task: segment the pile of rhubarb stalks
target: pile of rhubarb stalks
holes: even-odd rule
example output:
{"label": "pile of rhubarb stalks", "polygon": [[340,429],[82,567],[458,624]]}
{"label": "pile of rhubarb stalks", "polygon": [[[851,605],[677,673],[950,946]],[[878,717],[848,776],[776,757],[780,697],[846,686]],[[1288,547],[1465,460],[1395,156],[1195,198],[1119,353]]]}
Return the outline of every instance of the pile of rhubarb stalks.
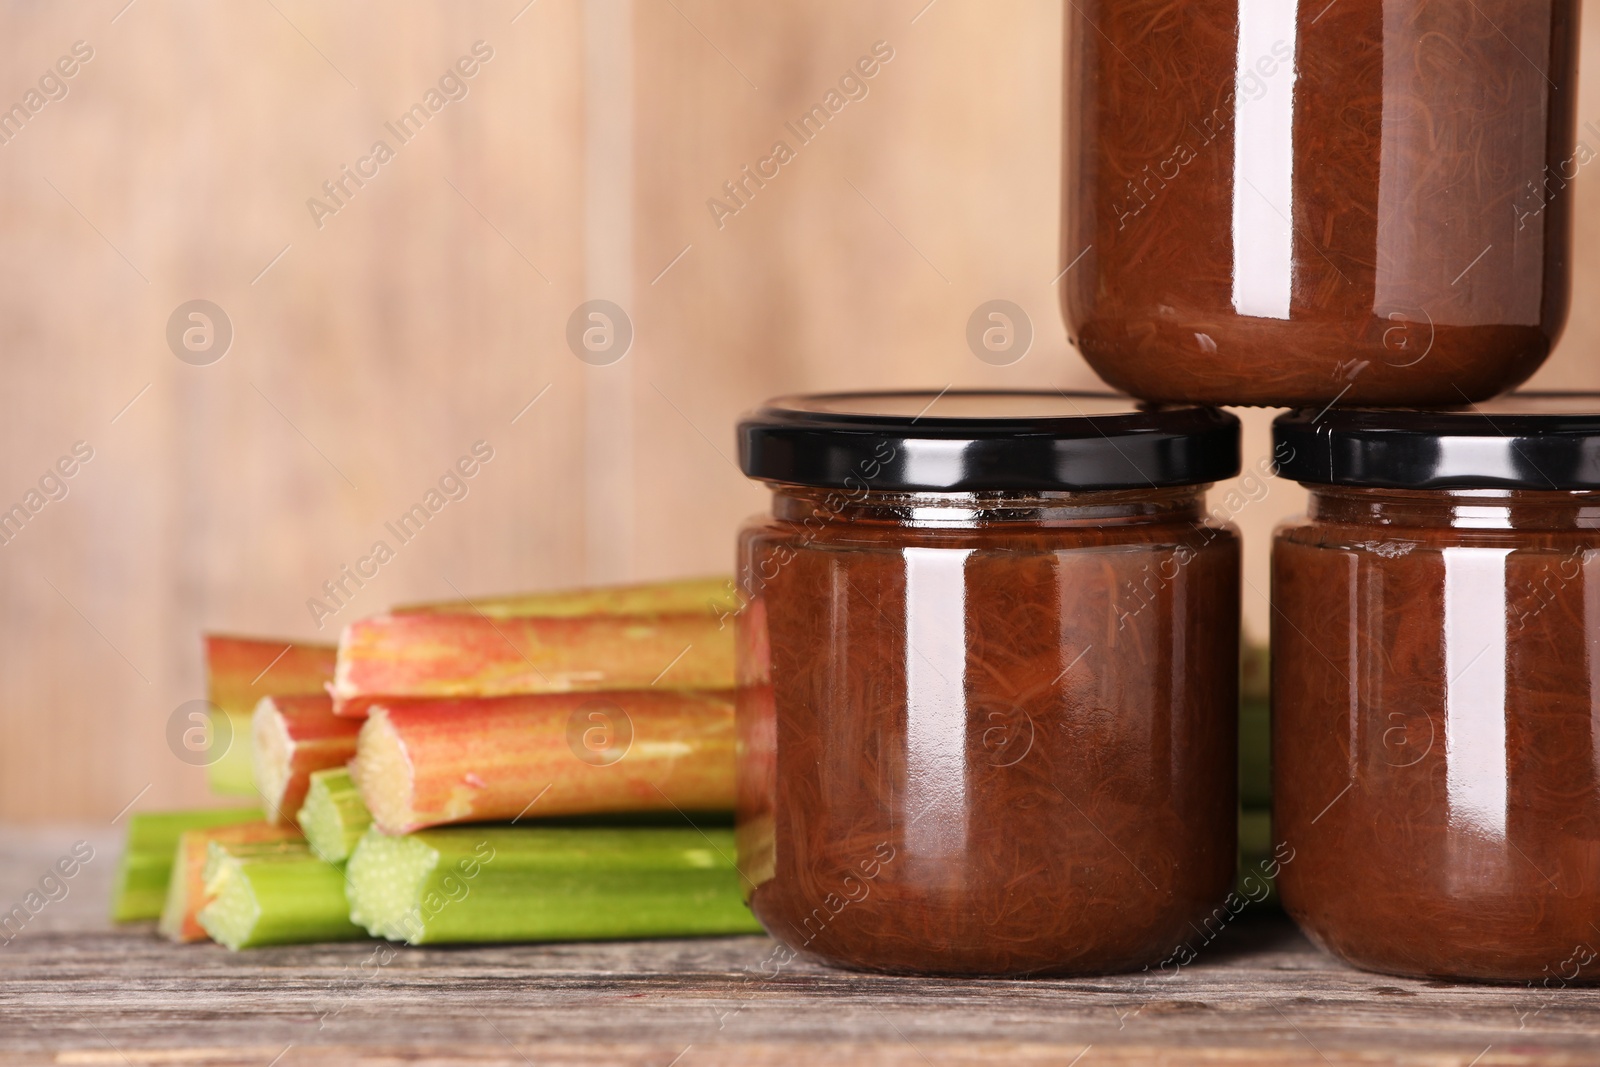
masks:
{"label": "pile of rhubarb stalks", "polygon": [[741,900],[731,825],[734,796],[734,654],[731,581],[710,579],[402,607],[349,625],[334,646],[211,635],[204,640],[214,739],[232,738],[208,771],[214,792],[257,795],[260,806],[133,814],[115,885],[112,916],[119,921],[159,920],[160,932],[178,942],[213,940],[232,949],[377,937],[417,944],[733,935],[760,930]]}

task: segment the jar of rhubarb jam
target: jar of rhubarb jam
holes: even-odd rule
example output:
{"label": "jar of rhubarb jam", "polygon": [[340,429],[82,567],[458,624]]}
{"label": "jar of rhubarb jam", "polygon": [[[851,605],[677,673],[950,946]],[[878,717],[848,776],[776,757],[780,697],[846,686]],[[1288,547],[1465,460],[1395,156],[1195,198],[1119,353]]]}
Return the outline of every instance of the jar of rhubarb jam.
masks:
{"label": "jar of rhubarb jam", "polygon": [[750,905],[771,935],[796,952],[835,965],[889,972],[964,975],[1114,973],[1168,957],[1224,900],[1236,870],[1236,750],[1240,559],[1237,532],[1204,512],[1206,484],[1238,472],[1238,421],[1201,406],[1148,411],[1113,395],[945,392],[786,397],[748,416],[739,427],[742,470],[772,488],[772,514],[746,526],[739,542],[738,849]]}
{"label": "jar of rhubarb jam", "polygon": [[1600,396],[1522,394],[1463,411],[1342,410],[1284,415],[1275,424],[1281,472],[1310,488],[1309,512],[1278,529],[1273,550],[1272,713],[1274,831],[1293,853],[1276,880],[1285,906],[1312,939],[1357,966],[1394,974],[1503,981],[1594,981],[1600,925]]}
{"label": "jar of rhubarb jam", "polygon": [[1568,313],[1573,178],[1596,153],[1574,140],[1579,0],[1077,0],[1068,6],[1063,302],[1070,335],[1102,379],[1139,397],[1170,402],[1319,406],[1336,398],[1378,406],[1446,405],[1489,398],[1527,379],[1544,360]]}

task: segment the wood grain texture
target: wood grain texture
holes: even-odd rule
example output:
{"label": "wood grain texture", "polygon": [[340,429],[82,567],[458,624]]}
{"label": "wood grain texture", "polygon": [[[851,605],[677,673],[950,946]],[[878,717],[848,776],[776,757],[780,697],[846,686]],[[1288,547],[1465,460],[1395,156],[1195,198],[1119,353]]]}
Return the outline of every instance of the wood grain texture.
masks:
{"label": "wood grain texture", "polygon": [[1279,914],[1240,918],[1176,975],[1013,981],[921,980],[854,974],[781,958],[767,938],[423,949],[373,942],[229,952],[215,945],[174,946],[158,939],[148,924],[112,930],[103,917],[117,835],[104,827],[0,831],[0,902],[7,906],[77,839],[92,840],[98,854],[70,884],[72,891],[0,950],[0,1063],[211,1064],[323,1063],[668,1065],[791,1063],[942,1065],[1005,1060],[1021,1064],[1379,1064],[1449,1067],[1600,1063],[1600,990],[1469,986],[1398,979],[1355,971],[1312,948]]}
{"label": "wood grain texture", "polygon": [[[326,639],[347,619],[393,603],[562,586],[590,577],[663,578],[729,569],[734,526],[766,501],[733,467],[731,429],[738,413],[781,391],[868,387],[1093,385],[1093,378],[1067,346],[1056,305],[1062,4],[1057,0],[808,0],[778,5],[702,0],[426,0],[410,4],[148,0],[49,5],[0,0],[0,104],[18,99],[79,39],[95,56],[0,152],[0,510],[22,500],[50,465],[83,440],[95,455],[0,553],[0,820],[111,816],[137,795],[146,807],[202,802],[204,775],[170,753],[164,727],[175,707],[201,695],[198,631],[207,629]],[[466,88],[318,230],[305,206],[480,39],[496,51]],[[895,52],[855,101],[719,229],[706,202],[754,163],[879,40]],[[319,631],[306,602],[365,553],[479,439],[496,457]],[[1587,167],[1576,184],[1578,294],[1568,335],[1537,384],[1599,386],[1600,305],[1582,298],[1600,271],[1600,188]],[[621,293],[637,331],[633,350],[614,367],[587,366],[567,349],[567,319],[582,301]],[[211,367],[179,363],[164,340],[173,309],[194,297],[220,303],[236,328],[231,351]],[[966,347],[968,316],[995,297],[1022,305],[1037,334],[1031,352],[1012,367],[983,364]],[[1247,539],[1246,619],[1264,634],[1267,533],[1302,496],[1281,482],[1238,514]],[[1246,458],[1266,456],[1265,414],[1251,414]],[[1579,119],[1600,119],[1600,82],[1586,79]],[[1585,59],[1600,62],[1600,20],[1588,20]]]}

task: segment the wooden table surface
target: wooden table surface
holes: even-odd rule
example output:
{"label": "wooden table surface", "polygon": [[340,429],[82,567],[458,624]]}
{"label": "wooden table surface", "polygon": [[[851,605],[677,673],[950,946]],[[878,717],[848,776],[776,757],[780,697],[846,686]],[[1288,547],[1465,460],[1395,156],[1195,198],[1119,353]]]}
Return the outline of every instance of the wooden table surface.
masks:
{"label": "wooden table surface", "polygon": [[9,910],[75,840],[89,839],[97,851],[62,900],[46,906],[17,938],[0,946],[0,1064],[317,1064],[674,1065],[795,1063],[911,1065],[925,1067],[993,1060],[1018,1066],[1157,1063],[1502,1065],[1600,1063],[1600,990],[1490,987],[1395,979],[1350,970],[1312,948],[1280,915],[1243,916],[1175,977],[1129,976],[1080,980],[970,981],[901,979],[839,972],[801,963],[773,966],[773,943],[758,937],[688,941],[423,949],[370,942],[230,953],[214,945],[171,946],[145,925],[114,929],[104,918],[116,833],[49,828],[0,830],[0,910]]}

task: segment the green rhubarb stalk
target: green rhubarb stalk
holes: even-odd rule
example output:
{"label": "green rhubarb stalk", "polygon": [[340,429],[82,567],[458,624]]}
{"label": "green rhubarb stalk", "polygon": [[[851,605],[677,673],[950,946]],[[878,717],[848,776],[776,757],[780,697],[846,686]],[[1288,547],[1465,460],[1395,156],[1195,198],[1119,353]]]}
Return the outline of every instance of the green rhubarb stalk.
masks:
{"label": "green rhubarb stalk", "polygon": [[372,828],[361,838],[345,870],[351,919],[375,935],[413,944],[585,940],[722,935],[760,932],[760,927],[742,901],[734,863],[735,845],[732,830],[679,828],[556,828],[472,826],[422,831],[402,837],[388,837]]}
{"label": "green rhubarb stalk", "polygon": [[172,875],[169,881],[168,892],[158,924],[158,930],[169,939],[179,943],[205,940],[208,935],[198,920],[198,914],[206,902],[204,873],[211,842],[222,842],[238,845],[304,840],[297,828],[259,821],[185,831],[181,834],[176,848]]}
{"label": "green rhubarb stalk", "polygon": [[1275,852],[1272,836],[1270,811],[1242,810],[1239,820],[1239,866],[1236,877],[1235,891],[1256,903],[1273,904],[1277,901],[1274,873],[1280,865],[1274,862]]}
{"label": "green rhubarb stalk", "polygon": [[212,705],[209,739],[224,736],[229,738],[227,746],[206,768],[207,783],[212,793],[221,796],[253,796],[257,792],[254,785],[251,746],[251,715],[221,708]]}
{"label": "green rhubarb stalk", "polygon": [[234,845],[218,842],[210,844],[205,872],[206,904],[197,918],[209,937],[232,950],[276,944],[301,944],[358,939],[366,934],[350,921],[342,868],[318,858],[303,841]]}
{"label": "green rhubarb stalk", "polygon": [[136,813],[129,817],[126,845],[116,867],[112,895],[112,920],[119,922],[153,920],[160,916],[166,898],[179,838],[185,831],[261,820],[262,812],[254,808],[226,808],[186,811]]}
{"label": "green rhubarb stalk", "polygon": [[342,863],[348,860],[358,841],[371,824],[372,819],[347,768],[341,767],[312,772],[305,800],[298,813],[297,820],[313,852],[328,863]]}
{"label": "green rhubarb stalk", "polygon": [[1240,694],[1239,749],[1240,792],[1242,804],[1248,809],[1267,810],[1271,803],[1270,714],[1270,696],[1268,652],[1264,646],[1245,641],[1243,645],[1242,670]]}

